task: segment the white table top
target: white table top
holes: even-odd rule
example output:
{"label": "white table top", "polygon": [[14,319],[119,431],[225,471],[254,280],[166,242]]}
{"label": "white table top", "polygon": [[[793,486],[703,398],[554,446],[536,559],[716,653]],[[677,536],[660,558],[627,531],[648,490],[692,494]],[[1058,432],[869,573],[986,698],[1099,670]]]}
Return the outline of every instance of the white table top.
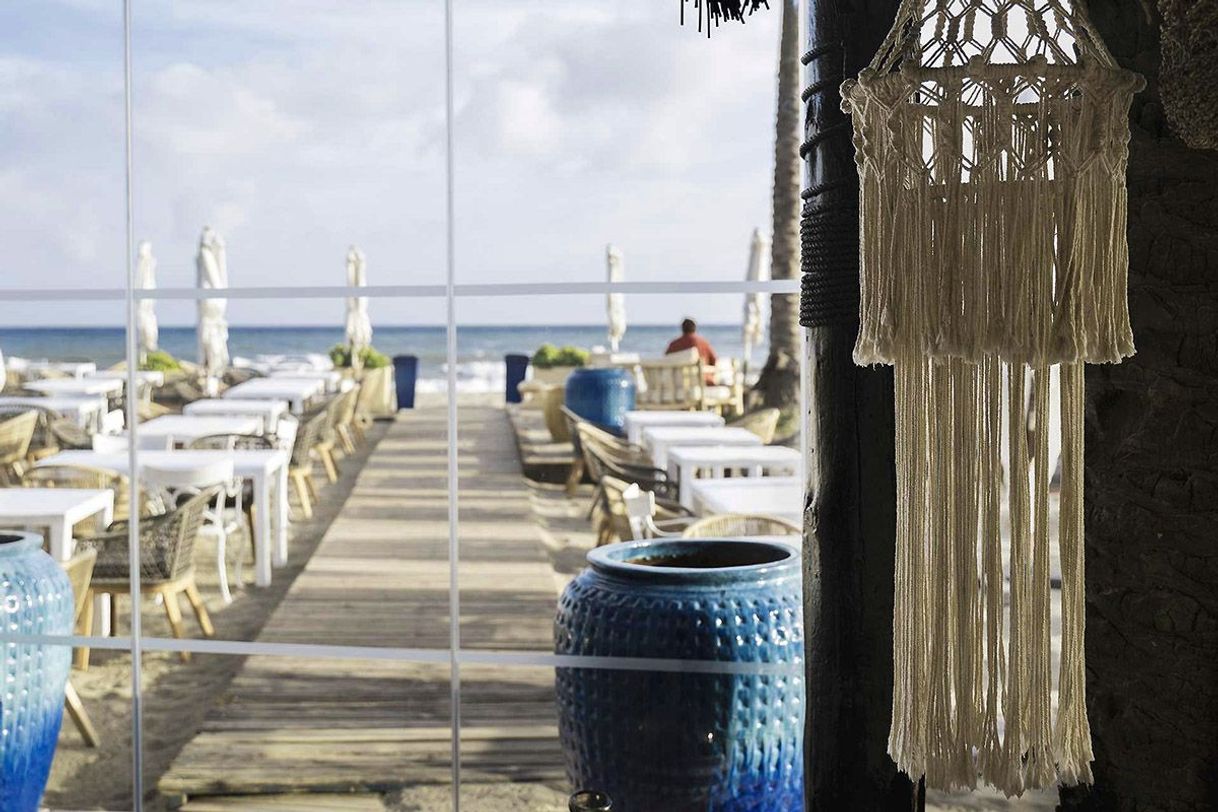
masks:
{"label": "white table top", "polygon": [[320,380],[331,386],[336,386],[342,377],[340,372],[332,370],[283,369],[282,369],[271,369],[268,376],[273,379],[289,379]]}
{"label": "white table top", "polygon": [[23,369],[28,373],[37,373],[56,372],[73,376],[78,378],[96,371],[96,362],[60,362],[44,360],[26,362]]}
{"label": "white table top", "polygon": [[29,381],[24,384],[25,388],[48,395],[95,396],[103,396],[120,393],[123,388],[123,380],[100,378],[82,378],[80,379],[54,379],[35,381]]}
{"label": "white table top", "polygon": [[628,441],[637,445],[642,442],[642,432],[645,428],[659,426],[722,426],[725,422],[723,416],[710,412],[663,410],[633,410],[625,412],[624,427]]}
{"label": "white table top", "polygon": [[233,386],[222,395],[226,399],[278,399],[290,402],[294,410],[301,409],[305,400],[321,392],[325,387],[325,382],[320,379],[280,378],[258,378]]}
{"label": "white table top", "polygon": [[803,455],[795,449],[782,446],[720,445],[671,446],[667,452],[669,463],[679,465],[714,466],[733,467],[800,464]]}
{"label": "white table top", "polygon": [[172,437],[174,442],[187,443],[200,437],[221,434],[254,434],[260,432],[262,420],[255,416],[181,415],[165,415],[145,422],[138,425],[136,432],[140,438],[163,437]]}
{"label": "white table top", "polygon": [[763,443],[757,435],[743,428],[727,427],[656,426],[643,429],[642,444],[651,454],[656,467],[664,470],[668,468],[667,453],[668,449],[677,446],[704,445],[738,445],[759,446]]}
{"label": "white table top", "polygon": [[254,415],[266,421],[268,429],[273,429],[276,421],[288,412],[288,403],[281,399],[249,399],[239,398],[227,399],[220,398],[216,399],[201,399],[187,404],[182,408],[185,415]]}
{"label": "white table top", "polygon": [[[269,450],[207,450],[139,451],[138,456],[141,463],[149,464],[162,469],[179,468],[183,470],[193,470],[221,459],[232,459],[235,475],[240,477],[263,476],[285,465],[289,459],[288,451],[273,449]],[[35,467],[63,464],[91,466],[115,470],[127,475],[130,471],[128,454],[124,452],[101,452],[90,450],[66,450],[50,456],[38,462]]]}
{"label": "white table top", "polygon": [[48,518],[57,518],[73,513],[83,512],[87,515],[100,511],[113,504],[114,492],[109,489],[29,488],[0,488],[0,524],[11,523],[23,524],[32,523]]}
{"label": "white table top", "polygon": [[[145,370],[137,370],[135,374],[137,381],[157,386],[163,385],[165,377],[163,371]],[[107,369],[86,373],[85,377],[89,379],[117,379],[125,382],[129,373],[124,370],[113,370]]]}
{"label": "white table top", "polygon": [[28,397],[8,396],[0,397],[0,404],[39,407],[50,409],[66,417],[70,417],[83,427],[93,418],[105,411],[107,405],[104,399],[96,396],[68,396],[32,396]]}
{"label": "white table top", "polygon": [[696,511],[701,515],[710,515],[728,513],[768,515],[784,519],[798,525],[802,523],[803,483],[799,477],[737,477],[739,478],[697,480],[691,484]]}

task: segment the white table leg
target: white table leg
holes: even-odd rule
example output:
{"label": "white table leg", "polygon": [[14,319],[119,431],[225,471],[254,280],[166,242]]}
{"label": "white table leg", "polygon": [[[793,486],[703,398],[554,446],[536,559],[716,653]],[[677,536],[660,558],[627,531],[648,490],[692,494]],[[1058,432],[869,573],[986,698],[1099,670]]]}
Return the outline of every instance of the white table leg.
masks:
{"label": "white table leg", "polygon": [[93,634],[99,636],[109,636],[111,629],[111,606],[110,595],[106,594],[95,594],[94,601],[94,627]]}
{"label": "white table leg", "polygon": [[52,557],[56,560],[62,562],[71,557],[70,542],[70,535],[71,529],[64,516],[50,522],[49,527],[49,547]]}
{"label": "white table leg", "polygon": [[270,510],[269,486],[265,474],[253,478],[255,498],[255,507],[256,525],[254,529],[255,543],[255,585],[262,587],[269,586],[271,582],[271,550],[272,544]]}
{"label": "white table leg", "polygon": [[285,460],[284,464],[275,472],[276,482],[275,531],[276,544],[285,566],[288,558],[288,542],[287,529],[289,525],[289,504],[288,487],[289,481],[288,472],[289,462]]}
{"label": "white table leg", "polygon": [[695,478],[694,473],[696,466],[690,465],[678,466],[677,476],[678,478],[678,488],[679,502],[681,506],[689,510],[693,511],[693,501],[692,486]]}

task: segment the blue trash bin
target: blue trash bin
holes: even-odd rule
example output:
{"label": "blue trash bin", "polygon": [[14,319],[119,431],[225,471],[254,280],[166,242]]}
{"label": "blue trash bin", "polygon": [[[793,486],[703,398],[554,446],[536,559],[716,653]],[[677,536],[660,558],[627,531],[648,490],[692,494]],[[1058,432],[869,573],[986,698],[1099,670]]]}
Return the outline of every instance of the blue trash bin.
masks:
{"label": "blue trash bin", "polygon": [[411,355],[398,355],[393,357],[394,375],[398,409],[414,409],[416,383],[418,368],[418,357]]}
{"label": "blue trash bin", "polygon": [[505,396],[507,403],[522,403],[522,397],[518,389],[519,384],[525,380],[530,359],[528,356],[520,354],[507,354],[505,357],[506,373]]}
{"label": "blue trash bin", "polygon": [[567,379],[565,387],[565,406],[576,414],[603,429],[619,435],[623,434],[625,413],[635,408],[636,386],[633,376],[625,369],[616,367],[604,368],[584,368],[575,369]]}

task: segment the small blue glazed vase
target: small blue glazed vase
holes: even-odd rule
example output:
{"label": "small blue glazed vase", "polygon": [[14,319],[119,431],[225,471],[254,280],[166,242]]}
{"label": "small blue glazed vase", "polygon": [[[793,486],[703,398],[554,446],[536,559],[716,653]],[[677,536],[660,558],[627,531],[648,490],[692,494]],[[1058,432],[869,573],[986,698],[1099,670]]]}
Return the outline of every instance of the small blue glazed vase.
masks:
{"label": "small blue glazed vase", "polygon": [[636,384],[632,375],[628,370],[619,367],[593,368],[577,368],[568,376],[565,386],[564,400],[568,409],[602,429],[620,435],[623,431],[626,412],[634,409],[636,401]]}
{"label": "small blue glazed vase", "polygon": [[[0,808],[6,812],[37,812],[46,785],[62,720],[66,684],[71,660],[71,646],[3,642],[4,682],[0,702]],[[35,534],[0,531],[0,603],[5,633],[17,635],[71,635],[73,630],[74,602],[70,580],[56,561],[42,550],[42,537]]]}
{"label": "small blue glazed vase", "polygon": [[801,574],[797,550],[780,543],[724,539],[664,540],[630,542],[598,548],[587,555],[591,566],[571,582],[561,597],[555,624],[556,653],[570,655],[773,664],[767,672],[707,673],[705,669],[634,670],[601,668],[556,668],[560,736],[572,785],[604,791],[625,812],[791,812],[802,810],[804,690]]}

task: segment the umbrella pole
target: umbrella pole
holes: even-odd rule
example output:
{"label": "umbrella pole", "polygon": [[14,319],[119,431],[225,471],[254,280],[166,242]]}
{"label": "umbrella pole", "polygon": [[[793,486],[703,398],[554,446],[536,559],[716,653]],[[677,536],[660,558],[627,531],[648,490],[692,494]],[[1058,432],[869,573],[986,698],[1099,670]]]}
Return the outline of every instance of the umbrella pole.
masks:
{"label": "umbrella pole", "polygon": [[804,59],[810,84],[805,123],[805,186],[802,231],[803,296],[800,322],[808,330],[806,380],[809,415],[806,456],[809,496],[805,506],[804,605],[806,640],[805,802],[807,810],[921,810],[925,797],[887,755],[892,697],[893,600],[896,502],[892,368],[859,368],[851,357],[858,330],[858,186],[850,121],[841,111],[839,84],[865,66],[894,21],[898,0],[809,0],[806,7],[809,49]]}

